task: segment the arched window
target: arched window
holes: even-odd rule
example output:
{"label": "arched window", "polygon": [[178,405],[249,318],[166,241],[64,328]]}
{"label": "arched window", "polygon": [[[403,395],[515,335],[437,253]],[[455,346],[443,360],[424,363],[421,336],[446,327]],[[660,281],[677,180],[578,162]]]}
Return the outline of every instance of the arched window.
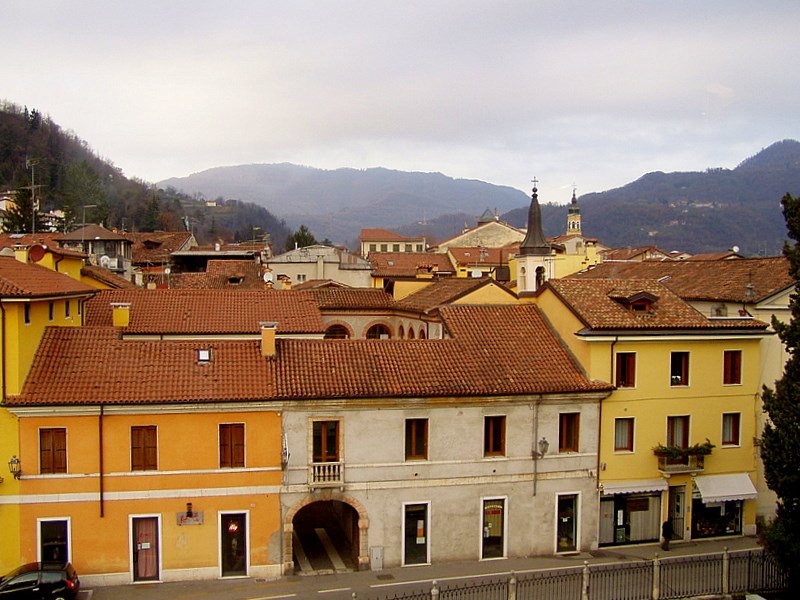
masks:
{"label": "arched window", "polygon": [[343,325],[338,324],[334,324],[329,327],[325,332],[324,337],[326,339],[349,339],[350,335],[348,329]]}
{"label": "arched window", "polygon": [[408,339],[415,339],[415,333],[413,328],[409,328],[408,335]]}
{"label": "arched window", "polygon": [[525,267],[520,267],[518,275],[518,283],[517,288],[521,291],[525,291],[526,279],[526,271]]}
{"label": "arched window", "polygon": [[399,327],[398,333],[398,337],[399,339],[403,339],[405,336],[405,331],[403,326],[401,324]]}
{"label": "arched window", "polygon": [[366,334],[366,339],[390,339],[391,336],[388,327],[382,324],[376,324],[369,328]]}
{"label": "arched window", "polygon": [[542,286],[545,281],[545,268],[541,266],[536,268],[536,284],[535,289],[538,290]]}
{"label": "arched window", "polygon": [[426,334],[424,329],[422,328],[420,328],[419,337],[419,339],[426,339]]}

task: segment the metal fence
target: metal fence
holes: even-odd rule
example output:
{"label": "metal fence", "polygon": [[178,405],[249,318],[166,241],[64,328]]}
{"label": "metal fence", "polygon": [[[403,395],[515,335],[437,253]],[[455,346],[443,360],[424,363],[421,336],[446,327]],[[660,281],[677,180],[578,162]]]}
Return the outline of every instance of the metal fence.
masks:
{"label": "metal fence", "polygon": [[772,592],[786,589],[786,575],[781,573],[773,559],[761,549],[679,557],[659,558],[621,563],[587,564],[581,567],[535,571],[511,575],[505,579],[477,579],[457,584],[438,585],[435,581],[429,590],[416,590],[385,597],[381,600],[663,600],[711,594],[728,594],[748,592]]}

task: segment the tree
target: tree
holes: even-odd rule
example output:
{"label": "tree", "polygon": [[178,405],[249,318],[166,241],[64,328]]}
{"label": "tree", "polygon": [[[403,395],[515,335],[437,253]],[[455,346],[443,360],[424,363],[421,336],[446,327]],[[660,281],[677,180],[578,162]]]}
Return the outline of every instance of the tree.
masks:
{"label": "tree", "polygon": [[317,244],[317,241],[306,225],[300,225],[299,229],[288,236],[286,247],[287,251],[297,248],[300,248],[312,245]]}
{"label": "tree", "polygon": [[37,209],[34,213],[31,196],[30,185],[24,185],[17,188],[14,195],[14,204],[9,206],[6,212],[3,228],[5,232],[14,233],[31,233],[32,221],[35,217],[35,232],[42,232],[44,229],[44,224]]}
{"label": "tree", "polygon": [[[106,191],[98,174],[91,167],[86,160],[66,164],[62,169],[59,184],[59,194],[61,198],[61,207],[65,214],[66,228],[70,228],[78,223],[83,226],[84,215],[90,223],[105,222],[109,211]],[[84,214],[84,206],[90,205]]]}
{"label": "tree", "polygon": [[791,318],[788,324],[779,321],[773,317],[773,326],[787,350],[789,357],[784,368],[784,374],[776,383],[774,390],[764,387],[762,395],[765,410],[769,417],[762,436],[761,453],[767,485],[776,493],[778,499],[776,517],[766,528],[764,538],[768,551],[773,555],[789,578],[790,590],[796,595],[800,590],[800,534],[800,417],[800,281],[800,199],[787,194],[781,200],[785,220],[793,243],[785,242],[784,255],[790,260],[790,272],[796,282],[795,290],[790,299]]}

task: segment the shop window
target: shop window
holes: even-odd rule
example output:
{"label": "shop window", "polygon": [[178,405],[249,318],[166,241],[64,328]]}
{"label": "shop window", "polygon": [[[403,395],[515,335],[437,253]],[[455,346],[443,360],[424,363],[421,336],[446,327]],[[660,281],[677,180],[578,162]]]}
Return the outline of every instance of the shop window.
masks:
{"label": "shop window", "polygon": [[66,454],[66,429],[62,428],[49,428],[40,430],[40,473],[46,474],[67,473]]}
{"label": "shop window", "polygon": [[405,419],[405,460],[426,460],[428,457],[428,419],[422,418]]}
{"label": "shop window", "polygon": [[489,499],[483,501],[483,517],[481,559],[501,558],[505,556],[505,499]]}
{"label": "shop window", "polygon": [[136,471],[140,471],[157,470],[157,426],[131,426],[131,470]]}
{"label": "shop window", "polygon": [[689,369],[689,352],[671,352],[670,375],[670,386],[684,386],[688,385]]}
{"label": "shop window", "polygon": [[723,384],[730,385],[741,384],[741,361],[742,359],[741,350],[724,350]]}
{"label": "shop window", "polygon": [[577,528],[578,496],[575,494],[559,495],[557,502],[557,552],[573,552],[577,550]]}
{"label": "shop window", "polygon": [[484,420],[484,456],[501,456],[505,454],[505,438],[506,416],[486,416]]}
{"label": "shop window", "polygon": [[723,413],[722,428],[722,446],[740,446],[740,413]]}
{"label": "shop window", "polygon": [[634,418],[617,418],[615,421],[615,427],[614,450],[624,452],[632,452],[634,448],[633,444],[634,438]]}
{"label": "shop window", "polygon": [[244,423],[236,423],[234,424],[219,424],[219,431],[220,463],[220,468],[242,468],[245,466],[244,455],[245,444],[244,437]]}
{"label": "shop window", "polygon": [[559,452],[579,452],[579,435],[580,413],[561,413],[559,416]]}
{"label": "shop window", "polygon": [[619,388],[626,388],[635,387],[636,353],[630,352],[621,352],[616,354],[616,386]]}

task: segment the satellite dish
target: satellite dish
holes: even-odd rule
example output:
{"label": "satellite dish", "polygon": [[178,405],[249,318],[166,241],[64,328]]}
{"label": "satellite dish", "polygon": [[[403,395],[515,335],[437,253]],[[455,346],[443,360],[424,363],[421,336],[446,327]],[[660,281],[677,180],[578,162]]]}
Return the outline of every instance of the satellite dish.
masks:
{"label": "satellite dish", "polygon": [[167,266],[164,270],[164,274],[169,275],[171,273],[171,269],[168,267]]}
{"label": "satellite dish", "polygon": [[473,269],[470,274],[472,278],[481,278],[482,276],[482,271],[479,269]]}
{"label": "satellite dish", "polygon": [[273,274],[270,272],[265,272],[263,276],[263,281],[267,283],[273,281]]}
{"label": "satellite dish", "polygon": [[110,257],[106,255],[102,255],[100,258],[100,266],[103,268],[109,268],[110,262]]}
{"label": "satellite dish", "polygon": [[738,246],[734,245],[731,249],[733,252],[738,254],[740,249]]}
{"label": "satellite dish", "polygon": [[38,262],[43,259],[46,253],[45,251],[45,247],[38,244],[30,246],[28,254],[30,259],[34,262]]}

